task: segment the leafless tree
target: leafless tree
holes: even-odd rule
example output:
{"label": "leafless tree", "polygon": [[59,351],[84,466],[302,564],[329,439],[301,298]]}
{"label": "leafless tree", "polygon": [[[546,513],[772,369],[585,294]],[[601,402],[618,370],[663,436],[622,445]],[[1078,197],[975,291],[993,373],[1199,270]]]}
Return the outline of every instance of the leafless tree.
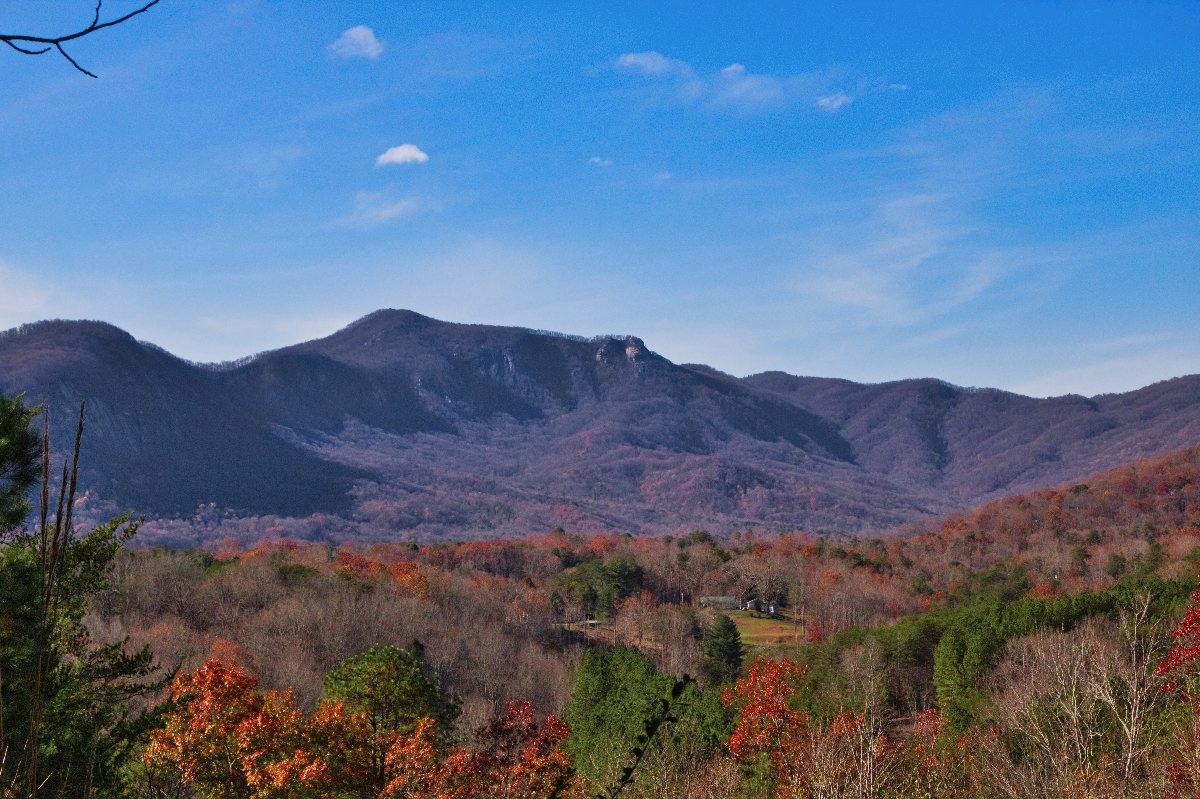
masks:
{"label": "leafless tree", "polygon": [[718,755],[700,759],[687,757],[659,758],[651,767],[646,769],[643,780],[635,786],[631,795],[635,799],[678,799],[683,796],[692,799],[722,799],[745,794],[738,791],[743,788],[742,777],[736,762],[725,756]]}
{"label": "leafless tree", "polygon": [[1156,676],[1154,666],[1166,652],[1166,635],[1151,622],[1151,597],[1145,593],[1128,609],[1122,611],[1119,618],[1119,627],[1111,645],[1101,650],[1092,674],[1091,691],[1117,724],[1121,739],[1119,766],[1123,780],[1132,781],[1157,742],[1152,732],[1152,720],[1168,698],[1162,690],[1162,679]]}
{"label": "leafless tree", "polygon": [[845,714],[827,730],[813,728],[806,751],[807,760],[800,771],[800,780],[792,786],[790,795],[805,799],[878,799],[886,794],[893,776],[893,762],[889,756],[880,718],[872,714],[866,713],[859,715]]}
{"label": "leafless tree", "polygon": [[158,4],[161,0],[152,0],[132,11],[116,18],[102,21],[101,17],[103,0],[97,0],[92,21],[87,26],[73,32],[56,35],[40,35],[9,33],[0,33],[0,41],[19,53],[31,56],[41,55],[55,50],[77,70],[87,76],[94,78],[99,77],[83,67],[67,53],[64,45],[81,39],[98,31],[119,25],[147,11],[152,7]]}
{"label": "leafless tree", "polygon": [[1015,642],[997,672],[998,692],[992,706],[993,721],[1001,734],[987,759],[992,765],[988,780],[1003,797],[1056,797],[1067,795],[1098,799],[1125,799],[1155,790],[1148,759],[1157,742],[1151,721],[1164,700],[1153,667],[1161,652],[1162,634],[1149,623],[1149,598],[1145,598],[1121,614],[1117,624],[1092,621],[1069,633],[1043,633]]}
{"label": "leafless tree", "polygon": [[658,607],[652,621],[651,635],[660,645],[660,666],[665,673],[678,678],[688,674],[696,674],[699,670],[699,653],[697,641],[695,618],[674,607],[666,605]]}

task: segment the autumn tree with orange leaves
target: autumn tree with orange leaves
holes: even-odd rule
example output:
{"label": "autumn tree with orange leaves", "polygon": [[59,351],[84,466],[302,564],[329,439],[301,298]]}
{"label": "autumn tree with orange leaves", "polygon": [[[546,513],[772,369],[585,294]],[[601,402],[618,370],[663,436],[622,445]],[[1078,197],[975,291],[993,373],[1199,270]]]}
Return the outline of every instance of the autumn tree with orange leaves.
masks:
{"label": "autumn tree with orange leaves", "polygon": [[423,658],[423,645],[415,641],[409,648],[373,645],[349,659],[328,674],[324,682],[324,698],[326,702],[341,705],[365,719],[368,727],[366,762],[372,776],[371,785],[377,793],[387,781],[386,756],[398,736],[411,732],[424,719],[435,719],[439,730],[447,730],[458,713],[457,703],[444,697],[438,680]]}
{"label": "autumn tree with orange leaves", "polygon": [[570,732],[558,717],[548,716],[540,721],[529,703],[514,703],[477,733],[474,752],[458,748],[439,752],[436,729],[431,719],[423,719],[411,735],[398,737],[388,756],[389,781],[381,794],[381,799],[547,799],[564,795],[570,785],[571,765],[561,746]]}
{"label": "autumn tree with orange leaves", "polygon": [[171,697],[178,709],[168,715],[164,727],[154,732],[144,756],[147,766],[175,768],[185,783],[212,799],[296,799],[354,794],[355,789],[367,780],[369,730],[364,715],[348,713],[341,704],[325,704],[308,716],[297,708],[290,691],[259,691],[257,680],[242,667],[212,658],[193,673],[179,675],[171,686]]}
{"label": "autumn tree with orange leaves", "polygon": [[[410,729],[373,728],[366,711],[351,709],[341,702],[325,702],[308,715],[297,708],[290,691],[259,691],[257,681],[242,667],[212,658],[194,672],[176,677],[170,692],[177,707],[154,734],[143,758],[149,767],[175,769],[183,783],[207,799],[314,799],[330,797],[377,799],[549,799],[563,795],[570,784],[571,765],[561,746],[570,731],[554,715],[540,719],[528,703],[513,704],[478,733],[472,749],[448,746],[433,717],[422,718]],[[383,785],[379,786],[373,756],[382,736],[387,739]]]}

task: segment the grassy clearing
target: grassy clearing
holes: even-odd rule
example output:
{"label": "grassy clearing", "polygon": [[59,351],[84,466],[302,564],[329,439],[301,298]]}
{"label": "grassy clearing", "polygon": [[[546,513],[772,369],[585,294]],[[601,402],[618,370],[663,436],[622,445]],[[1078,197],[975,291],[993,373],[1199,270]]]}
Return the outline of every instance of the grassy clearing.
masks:
{"label": "grassy clearing", "polygon": [[791,619],[772,617],[763,614],[741,610],[728,613],[737,626],[743,642],[749,648],[760,652],[792,644],[804,638],[804,628],[795,624]]}

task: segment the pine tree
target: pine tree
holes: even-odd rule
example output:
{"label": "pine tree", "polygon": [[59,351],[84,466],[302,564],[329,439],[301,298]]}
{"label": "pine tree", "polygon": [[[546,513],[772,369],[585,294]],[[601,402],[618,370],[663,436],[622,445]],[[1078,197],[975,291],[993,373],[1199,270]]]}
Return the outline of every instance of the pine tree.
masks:
{"label": "pine tree", "polygon": [[[119,550],[138,527],[123,515],[87,533],[76,529],[73,519],[83,421],[82,407],[73,451],[65,461],[57,491],[50,490],[50,448],[32,427],[33,414],[18,400],[0,398],[0,555],[0,756],[0,783],[25,797],[116,797],[125,795],[125,769],[142,734],[155,719],[153,709],[143,710],[166,681],[148,649],[127,652],[125,641],[97,645],[84,623],[91,597],[108,590],[110,573]],[[29,507],[26,492],[39,473],[43,482],[38,516],[22,528]]]}
{"label": "pine tree", "polygon": [[730,682],[737,677],[741,669],[745,652],[737,627],[728,615],[720,614],[701,638],[700,648],[704,658],[703,668],[708,679],[715,684]]}
{"label": "pine tree", "polygon": [[28,492],[38,477],[40,461],[40,442],[32,423],[38,410],[26,407],[20,396],[10,398],[0,395],[0,536],[9,533],[24,522],[30,510]]}
{"label": "pine tree", "polygon": [[421,718],[431,717],[449,727],[457,714],[457,705],[444,697],[437,677],[424,661],[424,647],[415,640],[409,649],[388,645],[373,645],[349,659],[328,674],[324,682],[324,698],[328,701],[343,702],[352,710],[365,712],[372,729],[409,733]]}
{"label": "pine tree", "polygon": [[618,646],[603,650],[587,650],[581,659],[564,717],[571,731],[563,747],[572,758],[576,772],[592,788],[604,790],[604,796],[615,796],[642,773],[653,772],[656,764],[678,762],[684,759],[709,756],[722,748],[731,728],[717,691],[700,691],[692,679],[677,680],[662,674],[645,654],[632,647]]}

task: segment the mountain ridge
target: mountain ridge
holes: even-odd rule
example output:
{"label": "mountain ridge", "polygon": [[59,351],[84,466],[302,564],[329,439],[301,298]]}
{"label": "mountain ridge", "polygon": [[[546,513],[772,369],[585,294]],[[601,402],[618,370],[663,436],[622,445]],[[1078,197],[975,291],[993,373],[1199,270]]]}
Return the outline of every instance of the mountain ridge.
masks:
{"label": "mountain ridge", "polygon": [[[236,516],[287,520],[324,513],[336,535],[421,538],[534,533],[551,527],[669,533],[696,527],[863,531],[887,528],[1027,489],[1043,487],[1200,442],[1200,375],[1184,376],[1127,393],[1038,399],[996,389],[960,387],[932,377],[871,384],[767,371],[740,378],[700,364],[675,364],[632,335],[587,338],[518,327],[448,323],[410,311],[383,308],[327,336],[219,364],[194,364],[105,322],[49,320],[0,333],[0,389],[60,408],[89,400],[88,477],[98,499],[185,527],[197,507],[211,504]],[[54,437],[66,435],[66,419],[55,413]]]}

